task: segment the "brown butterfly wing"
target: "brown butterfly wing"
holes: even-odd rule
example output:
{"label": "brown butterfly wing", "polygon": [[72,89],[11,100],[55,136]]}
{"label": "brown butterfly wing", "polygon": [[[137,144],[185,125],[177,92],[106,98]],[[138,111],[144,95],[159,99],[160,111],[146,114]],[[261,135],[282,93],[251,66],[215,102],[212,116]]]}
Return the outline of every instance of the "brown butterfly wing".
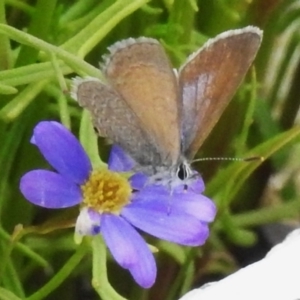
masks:
{"label": "brown butterfly wing", "polygon": [[155,149],[154,144],[150,137],[140,127],[138,120],[126,103],[114,89],[109,86],[104,84],[98,80],[91,78],[80,80],[75,80],[74,84],[76,91],[73,91],[74,96],[80,105],[88,110],[92,116],[94,126],[98,129],[99,135],[110,139],[115,143],[119,145],[141,165],[149,165],[162,163],[160,161],[160,153]]}
{"label": "brown butterfly wing", "polygon": [[255,57],[260,45],[262,37],[261,31],[257,28],[251,26],[241,29],[228,31],[210,40],[197,52],[190,57],[185,65],[183,65],[179,72],[179,84],[182,96],[182,146],[184,154],[188,158],[193,158],[196,153],[220,117],[242,81]]}
{"label": "brown butterfly wing", "polygon": [[111,54],[106,63],[105,70],[106,77],[113,88],[115,89],[137,117],[142,130],[148,134],[153,139],[154,147],[159,151],[161,158],[161,163],[167,167],[176,164],[180,155],[180,138],[179,101],[177,80],[169,61],[163,48],[156,40],[145,38],[140,38],[136,40],[130,39],[120,42],[110,48]]}

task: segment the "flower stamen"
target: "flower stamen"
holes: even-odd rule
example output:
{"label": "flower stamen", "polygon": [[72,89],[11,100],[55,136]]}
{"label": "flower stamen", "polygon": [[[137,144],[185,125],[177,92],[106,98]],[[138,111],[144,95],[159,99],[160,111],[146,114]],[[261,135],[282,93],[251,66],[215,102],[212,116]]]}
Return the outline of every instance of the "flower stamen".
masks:
{"label": "flower stamen", "polygon": [[130,202],[131,188],[127,180],[119,174],[108,170],[102,170],[93,171],[88,179],[81,187],[83,195],[83,205],[93,209],[101,213],[107,212],[115,214],[119,214],[123,207]]}

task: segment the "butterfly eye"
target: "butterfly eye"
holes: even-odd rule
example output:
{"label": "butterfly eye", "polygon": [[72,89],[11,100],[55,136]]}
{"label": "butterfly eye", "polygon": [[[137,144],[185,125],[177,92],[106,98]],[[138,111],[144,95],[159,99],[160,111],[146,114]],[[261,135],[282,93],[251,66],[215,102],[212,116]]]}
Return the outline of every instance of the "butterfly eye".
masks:
{"label": "butterfly eye", "polygon": [[176,176],[180,179],[184,181],[186,179],[191,177],[192,175],[192,171],[190,167],[186,162],[182,162],[179,166],[176,173]]}
{"label": "butterfly eye", "polygon": [[179,179],[184,180],[185,176],[184,171],[185,171],[183,165],[184,164],[180,164],[178,167],[176,174],[176,175]]}

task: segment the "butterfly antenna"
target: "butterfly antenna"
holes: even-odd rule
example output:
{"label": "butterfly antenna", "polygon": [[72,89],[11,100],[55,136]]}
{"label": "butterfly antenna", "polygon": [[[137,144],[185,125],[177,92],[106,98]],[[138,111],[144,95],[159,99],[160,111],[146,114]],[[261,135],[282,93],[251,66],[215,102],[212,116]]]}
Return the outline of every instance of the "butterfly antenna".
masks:
{"label": "butterfly antenna", "polygon": [[259,160],[260,161],[264,161],[264,157],[260,156],[255,156],[251,157],[241,158],[223,157],[213,157],[201,158],[193,160],[192,159],[192,163],[203,161],[237,161],[250,162]]}

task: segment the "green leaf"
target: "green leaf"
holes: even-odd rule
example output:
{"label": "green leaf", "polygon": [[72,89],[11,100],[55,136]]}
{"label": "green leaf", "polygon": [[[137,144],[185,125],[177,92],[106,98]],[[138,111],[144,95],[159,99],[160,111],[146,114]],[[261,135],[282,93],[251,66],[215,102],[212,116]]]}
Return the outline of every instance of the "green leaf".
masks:
{"label": "green leaf", "polygon": [[[222,198],[226,197],[226,200],[224,200],[223,204],[229,204],[240,189],[249,176],[259,167],[262,162],[261,160],[250,162],[235,162],[225,169],[221,170],[213,180],[207,185],[206,193],[210,195],[222,195]],[[298,138],[300,138],[300,127],[297,126],[272,138],[264,143],[254,148],[248,153],[246,153],[245,157],[260,156],[266,159],[290,143],[295,141]],[[225,205],[226,208],[229,205]]]}

